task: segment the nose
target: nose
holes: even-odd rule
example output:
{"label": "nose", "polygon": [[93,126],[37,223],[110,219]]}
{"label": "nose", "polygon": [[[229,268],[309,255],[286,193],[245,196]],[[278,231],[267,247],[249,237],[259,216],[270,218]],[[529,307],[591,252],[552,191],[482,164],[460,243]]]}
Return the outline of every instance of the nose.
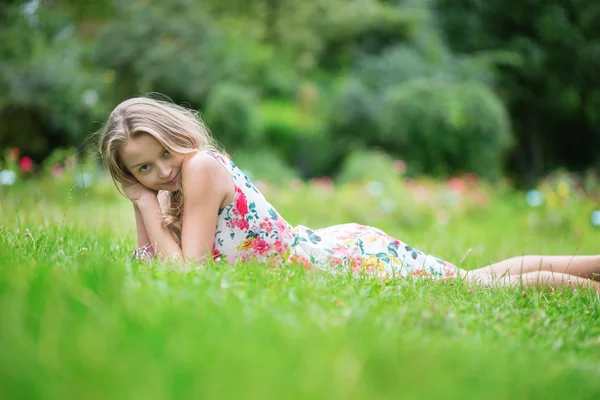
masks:
{"label": "nose", "polygon": [[168,164],[164,163],[159,163],[158,166],[158,174],[160,179],[166,179],[170,177],[171,173],[171,168]]}

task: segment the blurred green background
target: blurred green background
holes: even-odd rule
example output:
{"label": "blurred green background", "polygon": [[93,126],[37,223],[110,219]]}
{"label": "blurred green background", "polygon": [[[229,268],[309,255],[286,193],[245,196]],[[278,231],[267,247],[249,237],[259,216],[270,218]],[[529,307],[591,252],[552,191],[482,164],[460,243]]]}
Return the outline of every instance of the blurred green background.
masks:
{"label": "blurred green background", "polygon": [[31,0],[0,3],[0,149],[16,147],[39,164],[58,148],[85,146],[85,138],[99,128],[113,106],[126,98],[151,92],[165,93],[176,102],[199,110],[215,135],[232,155],[240,154],[247,166],[269,162],[272,180],[326,176],[338,177],[341,167],[356,150],[377,148],[406,163],[408,176],[424,174],[441,177],[469,171],[490,179],[508,175],[517,185],[528,186],[561,166],[571,171],[586,171],[600,164],[597,150],[600,140],[600,6],[596,0],[525,0],[509,3],[498,0],[126,0]]}

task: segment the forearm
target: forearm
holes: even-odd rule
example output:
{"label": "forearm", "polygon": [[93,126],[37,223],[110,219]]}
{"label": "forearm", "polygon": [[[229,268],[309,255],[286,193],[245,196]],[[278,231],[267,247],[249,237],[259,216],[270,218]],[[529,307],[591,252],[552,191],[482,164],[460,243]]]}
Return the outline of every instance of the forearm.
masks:
{"label": "forearm", "polygon": [[[136,227],[137,245],[138,248],[147,247],[150,243],[150,239],[144,224],[142,215],[140,209],[135,203],[133,204],[134,210]],[[155,255],[154,249],[150,249],[151,255]]]}
{"label": "forearm", "polygon": [[[172,257],[176,256],[179,259],[183,259],[181,249],[167,228],[163,228],[162,224],[163,218],[163,214],[158,201],[157,197],[148,197],[135,202],[136,206],[139,211],[141,226],[150,243],[152,244],[154,255],[159,255],[163,257]],[[140,235],[140,230],[138,227],[138,245],[140,240],[145,237]],[[136,226],[138,226],[137,219],[136,214]]]}

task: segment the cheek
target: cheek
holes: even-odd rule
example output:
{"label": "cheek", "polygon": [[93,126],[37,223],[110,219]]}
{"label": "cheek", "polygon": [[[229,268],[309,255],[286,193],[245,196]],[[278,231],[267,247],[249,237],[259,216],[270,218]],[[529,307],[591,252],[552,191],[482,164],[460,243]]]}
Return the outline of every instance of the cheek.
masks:
{"label": "cheek", "polygon": [[138,179],[140,183],[141,183],[145,186],[150,186],[154,183],[154,179],[152,178],[152,174],[145,174]]}
{"label": "cheek", "polygon": [[152,182],[149,178],[152,175],[150,174],[132,174],[137,181],[143,185],[146,186]]}

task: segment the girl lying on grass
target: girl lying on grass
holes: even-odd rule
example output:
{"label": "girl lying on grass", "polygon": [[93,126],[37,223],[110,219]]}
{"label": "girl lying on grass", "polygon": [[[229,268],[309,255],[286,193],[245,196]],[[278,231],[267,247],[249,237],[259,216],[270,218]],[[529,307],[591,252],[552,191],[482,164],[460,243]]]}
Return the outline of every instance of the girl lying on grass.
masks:
{"label": "girl lying on grass", "polygon": [[373,274],[380,277],[413,276],[443,279],[463,278],[467,281],[485,284],[590,287],[600,294],[600,282],[595,281],[600,273],[600,256],[527,256],[511,258],[473,271],[463,270],[448,262],[419,251],[375,228],[351,223],[313,230],[303,226],[293,227],[284,220],[256,188],[248,178],[216,145],[208,130],[196,112],[164,101],[141,97],[126,100],[114,109],[100,133],[99,148],[103,162],[119,189],[133,204],[136,223],[138,249],[135,254],[142,257],[167,257],[200,264],[209,259],[237,262],[253,261],[282,266],[296,263],[333,272],[344,271]]}

